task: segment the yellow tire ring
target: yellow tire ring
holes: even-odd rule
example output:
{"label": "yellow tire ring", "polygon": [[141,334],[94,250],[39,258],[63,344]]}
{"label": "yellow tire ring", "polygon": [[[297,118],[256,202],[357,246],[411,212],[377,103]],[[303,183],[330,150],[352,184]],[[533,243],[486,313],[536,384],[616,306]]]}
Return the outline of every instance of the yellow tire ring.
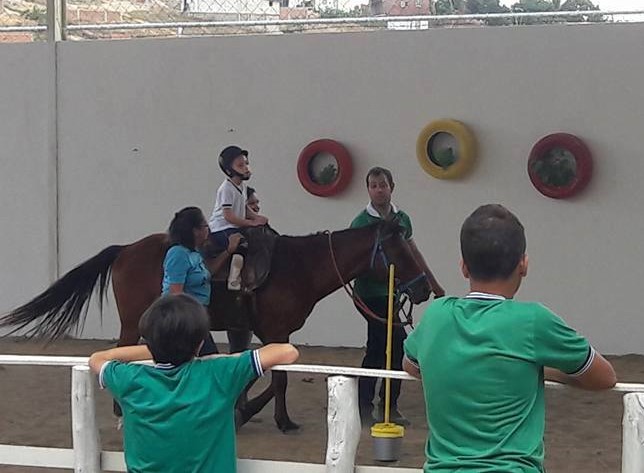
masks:
{"label": "yellow tire ring", "polygon": [[[417,158],[421,166],[427,173],[436,178],[443,179],[455,179],[461,177],[469,171],[474,162],[476,150],[476,144],[474,136],[468,128],[462,123],[458,121],[449,119],[444,119],[431,122],[420,133],[417,140],[416,150]],[[439,133],[446,133],[452,135],[456,140],[458,144],[458,152],[455,162],[447,167],[443,167],[433,162],[428,153],[428,146],[431,139]]]}

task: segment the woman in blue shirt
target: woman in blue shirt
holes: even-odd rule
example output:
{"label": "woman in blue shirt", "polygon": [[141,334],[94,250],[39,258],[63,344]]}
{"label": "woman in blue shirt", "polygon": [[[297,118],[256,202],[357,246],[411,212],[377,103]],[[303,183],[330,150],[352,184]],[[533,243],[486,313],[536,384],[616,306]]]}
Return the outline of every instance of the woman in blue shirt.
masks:
{"label": "woman in blue shirt", "polygon": [[[226,261],[239,243],[239,238],[231,236],[227,249],[213,260],[210,264],[210,270],[206,265],[199,250],[208,239],[209,227],[201,210],[196,207],[187,207],[176,213],[169,226],[169,235],[171,247],[167,251],[163,265],[164,269],[162,288],[162,295],[185,293],[192,296],[205,306],[209,306],[211,291],[211,271],[217,271]],[[209,333],[199,354],[201,356],[219,352],[210,333]]]}

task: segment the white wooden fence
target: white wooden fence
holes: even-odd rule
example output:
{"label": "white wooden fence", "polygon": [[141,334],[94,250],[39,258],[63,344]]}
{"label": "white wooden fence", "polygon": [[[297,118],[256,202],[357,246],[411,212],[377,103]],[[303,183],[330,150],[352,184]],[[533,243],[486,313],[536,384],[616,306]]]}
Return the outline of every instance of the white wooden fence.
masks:
{"label": "white wooden fence", "polygon": [[[72,449],[4,445],[0,445],[0,465],[8,465],[73,469],[77,473],[97,473],[101,471],[126,471],[122,452],[102,451],[96,420],[94,393],[97,379],[89,370],[86,357],[36,356],[29,355],[0,355],[0,365],[72,366]],[[421,473],[420,469],[360,466],[355,466],[355,460],[361,429],[357,403],[358,397],[357,376],[385,377],[409,380],[415,379],[403,372],[390,370],[379,370],[321,365],[287,365],[273,368],[279,370],[323,374],[328,374],[328,438],[325,464],[309,464],[290,462],[239,459],[238,464],[238,473],[373,473],[377,472],[396,473]],[[644,384],[618,383],[613,390],[625,392],[624,401],[622,462],[622,473],[644,473]],[[547,383],[549,387],[563,387],[555,383]]]}

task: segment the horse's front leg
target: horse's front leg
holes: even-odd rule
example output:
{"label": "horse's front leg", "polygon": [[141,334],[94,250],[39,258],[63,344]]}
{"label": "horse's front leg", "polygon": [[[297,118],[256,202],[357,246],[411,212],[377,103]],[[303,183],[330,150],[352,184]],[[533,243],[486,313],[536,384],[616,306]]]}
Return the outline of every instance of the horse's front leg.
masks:
{"label": "horse's front leg", "polygon": [[274,418],[279,429],[285,433],[299,429],[299,425],[293,422],[289,417],[286,405],[287,373],[283,371],[272,371],[272,385],[275,398],[275,403]]}

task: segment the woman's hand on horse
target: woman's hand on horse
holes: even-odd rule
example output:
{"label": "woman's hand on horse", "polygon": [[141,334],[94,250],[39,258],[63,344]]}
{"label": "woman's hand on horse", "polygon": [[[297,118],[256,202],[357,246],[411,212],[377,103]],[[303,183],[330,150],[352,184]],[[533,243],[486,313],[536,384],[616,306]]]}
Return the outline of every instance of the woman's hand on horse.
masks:
{"label": "woman's hand on horse", "polygon": [[240,243],[243,239],[243,235],[239,233],[235,233],[235,234],[230,235],[228,239],[228,246],[227,251],[230,255],[231,254],[237,249]]}

